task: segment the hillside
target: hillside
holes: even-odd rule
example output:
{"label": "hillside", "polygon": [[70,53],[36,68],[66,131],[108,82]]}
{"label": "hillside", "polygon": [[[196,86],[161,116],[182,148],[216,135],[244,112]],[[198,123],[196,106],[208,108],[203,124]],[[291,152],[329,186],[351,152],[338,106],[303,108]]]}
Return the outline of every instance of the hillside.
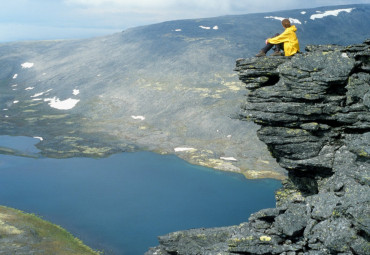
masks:
{"label": "hillside", "polygon": [[21,255],[38,254],[71,255],[99,255],[99,252],[94,251],[85,245],[78,239],[73,236],[60,226],[54,225],[44,220],[39,218],[33,214],[28,214],[24,212],[6,207],[0,205],[0,231],[1,235],[0,240],[0,254],[17,254]]}
{"label": "hillside", "polygon": [[291,17],[295,22],[302,49],[309,44],[348,44],[362,42],[370,33],[370,27],[367,21],[370,13],[370,5],[353,5],[278,12],[219,17],[206,19],[173,21],[130,29],[114,35],[84,40],[50,41],[10,43],[0,44],[0,100],[1,120],[0,133],[4,135],[22,135],[40,138],[39,149],[47,157],[69,157],[80,156],[103,157],[121,151],[148,150],[164,153],[174,153],[192,163],[209,166],[219,169],[240,172],[251,178],[264,177],[283,178],[285,171],[277,165],[264,144],[256,138],[256,124],[240,122],[236,117],[245,91],[233,69],[236,58],[253,56],[263,45],[265,38],[281,30],[279,17]]}

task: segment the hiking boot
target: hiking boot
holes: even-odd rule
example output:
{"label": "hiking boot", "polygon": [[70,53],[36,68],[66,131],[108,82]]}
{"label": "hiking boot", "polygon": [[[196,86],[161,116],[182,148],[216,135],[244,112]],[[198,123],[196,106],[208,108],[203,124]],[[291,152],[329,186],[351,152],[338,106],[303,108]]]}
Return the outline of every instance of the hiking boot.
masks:
{"label": "hiking boot", "polygon": [[256,55],[254,56],[257,57],[261,57],[266,56],[265,52],[261,51]]}
{"label": "hiking boot", "polygon": [[270,55],[272,56],[282,56],[282,53],[279,51],[275,51],[275,52]]}

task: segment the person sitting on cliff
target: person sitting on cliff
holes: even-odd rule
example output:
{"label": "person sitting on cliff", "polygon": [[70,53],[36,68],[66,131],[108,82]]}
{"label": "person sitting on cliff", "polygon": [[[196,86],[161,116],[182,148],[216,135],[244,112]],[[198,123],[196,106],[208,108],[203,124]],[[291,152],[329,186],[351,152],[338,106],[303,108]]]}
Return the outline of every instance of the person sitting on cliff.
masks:
{"label": "person sitting on cliff", "polygon": [[282,49],[284,50],[285,56],[291,56],[299,52],[299,44],[298,39],[296,35],[297,27],[296,29],[295,25],[291,25],[289,19],[285,19],[283,20],[282,21],[282,25],[285,29],[285,31],[281,34],[277,34],[272,38],[268,38],[266,41],[266,45],[263,49],[262,47],[261,51],[255,56],[258,57],[266,56],[266,53],[275,46],[275,50],[273,54],[270,55],[273,56],[282,56],[282,53],[279,51]]}

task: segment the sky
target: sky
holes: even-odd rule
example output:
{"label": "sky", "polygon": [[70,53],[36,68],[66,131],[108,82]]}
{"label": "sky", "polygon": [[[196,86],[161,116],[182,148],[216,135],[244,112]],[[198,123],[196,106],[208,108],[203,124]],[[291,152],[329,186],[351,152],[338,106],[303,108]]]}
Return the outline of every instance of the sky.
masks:
{"label": "sky", "polygon": [[172,20],[200,18],[215,17],[225,15],[229,15],[268,12],[292,9],[311,8],[325,6],[366,3],[370,5],[370,0],[278,0],[219,0],[1,0],[0,17],[0,42],[32,40],[47,40],[62,39],[83,38],[110,34],[124,30],[128,28],[157,23]]}

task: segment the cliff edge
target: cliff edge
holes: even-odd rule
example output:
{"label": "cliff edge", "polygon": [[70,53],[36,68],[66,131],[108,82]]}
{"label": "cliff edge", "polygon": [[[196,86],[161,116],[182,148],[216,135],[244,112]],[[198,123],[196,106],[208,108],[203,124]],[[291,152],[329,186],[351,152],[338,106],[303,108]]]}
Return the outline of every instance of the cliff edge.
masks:
{"label": "cliff edge", "polygon": [[146,254],[287,254],[370,254],[370,248],[370,39],[361,44],[348,46],[324,45],[306,47],[306,52],[290,58],[282,57],[270,57],[243,59],[236,60],[236,70],[249,91],[240,114],[241,120],[251,120],[259,124],[258,137],[265,143],[279,164],[289,171],[289,177],[283,184],[283,188],[276,192],[277,208],[265,209],[251,215],[248,222],[236,226],[208,229],[195,229],[177,232],[159,237],[159,246],[149,250]]}

